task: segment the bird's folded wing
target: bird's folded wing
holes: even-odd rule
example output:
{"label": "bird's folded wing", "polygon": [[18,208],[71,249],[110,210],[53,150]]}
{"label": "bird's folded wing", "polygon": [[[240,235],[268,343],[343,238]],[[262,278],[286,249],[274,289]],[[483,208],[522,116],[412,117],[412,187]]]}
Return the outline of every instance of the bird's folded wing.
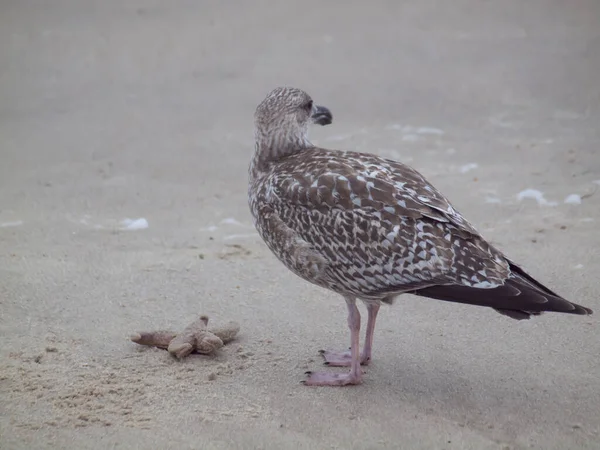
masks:
{"label": "bird's folded wing", "polygon": [[272,207],[287,225],[328,259],[333,267],[337,265],[344,274],[354,270],[355,276],[369,278],[368,289],[389,292],[439,283],[456,284],[486,288],[501,285],[510,272],[506,259],[482,238],[474,228],[454,209],[446,198],[413,169],[396,162],[361,154],[333,152],[314,149],[282,160],[268,181],[267,196]]}

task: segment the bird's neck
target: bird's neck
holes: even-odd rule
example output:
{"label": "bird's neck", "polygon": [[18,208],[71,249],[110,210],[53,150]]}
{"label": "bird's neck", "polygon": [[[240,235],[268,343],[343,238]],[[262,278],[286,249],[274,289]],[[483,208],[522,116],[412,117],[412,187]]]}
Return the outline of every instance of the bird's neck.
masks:
{"label": "bird's neck", "polygon": [[255,130],[255,150],[250,167],[250,177],[257,178],[262,173],[267,172],[269,164],[280,159],[293,154],[304,149],[312,147],[312,145],[308,139],[306,133],[264,132],[260,130]]}

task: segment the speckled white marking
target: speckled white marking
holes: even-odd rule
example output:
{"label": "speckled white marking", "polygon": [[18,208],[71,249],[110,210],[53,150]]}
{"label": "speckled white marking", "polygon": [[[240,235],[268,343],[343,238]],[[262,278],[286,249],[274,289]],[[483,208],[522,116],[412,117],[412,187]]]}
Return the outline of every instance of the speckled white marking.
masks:
{"label": "speckled white marking", "polygon": [[578,264],[574,266],[574,269],[583,269],[584,267],[584,265],[582,264]]}
{"label": "speckled white marking", "polygon": [[576,194],[570,194],[565,198],[564,203],[569,204],[580,204],[582,203],[582,199],[580,195]]}
{"label": "speckled white marking", "polygon": [[478,164],[476,163],[469,163],[460,167],[460,172],[463,173],[463,174],[475,169],[478,168]]}
{"label": "speckled white marking", "polygon": [[144,218],[132,219],[127,218],[121,221],[122,229],[127,230],[138,230],[145,229],[149,227],[149,225],[148,221]]}

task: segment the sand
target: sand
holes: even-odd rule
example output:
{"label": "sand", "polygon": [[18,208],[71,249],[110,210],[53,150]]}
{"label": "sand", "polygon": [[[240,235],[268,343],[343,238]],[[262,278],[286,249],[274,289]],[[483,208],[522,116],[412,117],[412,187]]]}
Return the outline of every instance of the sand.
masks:
{"label": "sand", "polygon": [[[307,448],[372,449],[587,449],[600,448],[600,345],[597,318],[553,314],[518,323],[486,309],[406,296],[381,311],[375,336],[374,359],[361,386],[346,388],[310,388],[300,385],[305,370],[322,368],[318,349],[347,347],[349,341],[344,300],[294,277],[271,254],[252,229],[246,198],[247,167],[253,148],[252,116],[256,104],[275,86],[286,84],[303,88],[334,113],[334,125],[313,130],[313,142],[332,148],[370,151],[407,162],[422,171],[490,239],[542,281],[570,299],[599,311],[600,161],[599,5],[596,1],[374,1],[234,2],[60,0],[5,2],[0,6],[0,437],[2,449],[264,449]],[[180,329],[200,314],[208,314],[216,325],[233,319],[241,324],[240,336],[213,357],[196,355],[177,362],[166,351],[141,347],[127,340],[132,332],[150,329]]]}

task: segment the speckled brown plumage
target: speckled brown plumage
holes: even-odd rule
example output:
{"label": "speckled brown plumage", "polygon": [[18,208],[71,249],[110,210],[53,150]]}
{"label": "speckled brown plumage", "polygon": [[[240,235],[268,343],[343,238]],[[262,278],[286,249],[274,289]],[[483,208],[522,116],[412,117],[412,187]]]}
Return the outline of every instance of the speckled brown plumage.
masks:
{"label": "speckled brown plumage", "polygon": [[[390,303],[398,294],[407,293],[444,300],[490,307],[512,318],[522,319],[548,310],[576,314],[590,314],[591,310],[567,301],[533,279],[485,240],[469,222],[419,173],[406,165],[370,154],[329,150],[313,147],[306,134],[310,120],[325,125],[331,122],[331,113],[325,108],[315,106],[306,92],[292,88],[277,88],[258,106],[255,116],[256,150],[250,166],[249,203],[257,230],[269,248],[291,271],[308,281],[343,295],[349,307],[349,323],[358,312],[354,304],[357,298],[371,305],[369,320],[373,327],[380,302]],[[308,384],[355,384],[356,380],[332,380],[317,376],[317,382]]]}

